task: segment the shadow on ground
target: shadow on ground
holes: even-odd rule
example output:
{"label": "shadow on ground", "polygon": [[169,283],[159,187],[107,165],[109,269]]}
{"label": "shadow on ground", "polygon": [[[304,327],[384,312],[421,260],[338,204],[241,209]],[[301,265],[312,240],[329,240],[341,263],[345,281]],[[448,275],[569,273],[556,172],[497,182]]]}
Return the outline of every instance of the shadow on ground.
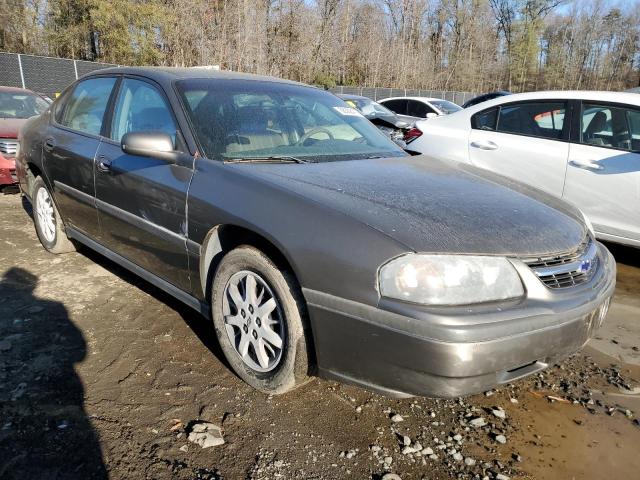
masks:
{"label": "shadow on ground", "polygon": [[80,330],[74,325],[62,303],[37,298],[33,293],[39,278],[26,270],[14,267],[7,270],[0,283],[0,479],[106,479],[107,475],[98,438],[85,412],[83,384],[73,367],[86,357],[86,342]]}

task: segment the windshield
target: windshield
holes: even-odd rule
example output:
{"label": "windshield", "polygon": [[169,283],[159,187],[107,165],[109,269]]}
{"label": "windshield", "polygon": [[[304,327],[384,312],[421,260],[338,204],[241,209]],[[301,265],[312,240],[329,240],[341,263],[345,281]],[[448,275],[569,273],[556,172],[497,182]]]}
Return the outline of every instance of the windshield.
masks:
{"label": "windshield", "polygon": [[429,102],[446,114],[455,113],[463,108],[454,103],[449,101],[443,100],[433,100]]}
{"label": "windshield", "polygon": [[281,83],[250,80],[229,80],[196,79],[177,82],[177,87],[200,143],[208,158],[220,160],[273,157],[294,157],[313,162],[358,159],[385,156],[406,156],[404,152],[358,112],[330,93],[309,87]]}
{"label": "windshield", "polygon": [[9,118],[26,119],[43,113],[47,108],[49,104],[42,98],[34,94],[23,92],[0,92],[0,118]]}

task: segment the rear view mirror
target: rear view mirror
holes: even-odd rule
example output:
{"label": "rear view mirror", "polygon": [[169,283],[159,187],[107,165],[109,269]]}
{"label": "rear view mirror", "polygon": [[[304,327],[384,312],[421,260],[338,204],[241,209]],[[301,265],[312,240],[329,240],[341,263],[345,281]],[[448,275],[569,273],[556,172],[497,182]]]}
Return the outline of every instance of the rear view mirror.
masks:
{"label": "rear view mirror", "polygon": [[172,138],[168,134],[161,132],[131,132],[124,135],[121,140],[121,148],[126,154],[156,158],[171,163],[175,163],[181,153],[174,151],[174,144]]}

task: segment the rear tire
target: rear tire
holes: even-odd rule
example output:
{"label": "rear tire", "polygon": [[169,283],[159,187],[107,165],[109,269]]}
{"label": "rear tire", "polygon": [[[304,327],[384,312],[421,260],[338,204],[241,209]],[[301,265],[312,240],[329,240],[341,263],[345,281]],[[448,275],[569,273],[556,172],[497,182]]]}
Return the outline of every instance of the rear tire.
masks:
{"label": "rear tire", "polygon": [[262,252],[252,246],[241,246],[227,253],[218,267],[212,286],[212,316],[217,337],[227,360],[237,375],[254,388],[269,394],[280,394],[290,391],[308,381],[310,367],[309,348],[310,336],[306,331],[306,309],[298,283],[291,273],[281,270]]}
{"label": "rear tire", "polygon": [[60,216],[51,194],[49,190],[41,177],[37,177],[34,182],[31,196],[33,204],[33,219],[37,235],[44,248],[51,253],[58,254],[72,252],[76,250],[74,244],[68,239]]}

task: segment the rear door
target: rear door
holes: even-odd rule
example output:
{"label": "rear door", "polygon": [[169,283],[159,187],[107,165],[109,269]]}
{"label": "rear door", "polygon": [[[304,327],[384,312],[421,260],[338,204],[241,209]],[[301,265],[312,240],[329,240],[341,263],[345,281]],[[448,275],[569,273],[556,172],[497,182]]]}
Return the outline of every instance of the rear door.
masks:
{"label": "rear door", "polygon": [[640,243],[640,109],[634,106],[583,101],[579,107],[580,115],[574,122],[575,135],[572,135],[566,181],[563,197],[581,208],[591,220],[597,232],[614,241],[624,238]]}
{"label": "rear door", "polygon": [[190,290],[186,244],[186,197],[193,166],[174,165],[158,159],[127,154],[122,150],[120,142],[123,135],[130,132],[164,132],[173,137],[177,150],[186,151],[175,117],[162,89],[156,84],[141,78],[124,77],[121,82],[114,104],[111,122],[107,137],[100,145],[96,159],[96,203],[105,246],[137,265],[186,291]]}
{"label": "rear door", "polygon": [[527,101],[507,104],[481,111],[472,117],[472,127],[469,137],[469,159],[475,165],[524,182],[559,197],[562,195],[569,147],[568,139],[569,123],[564,120],[569,107],[566,101]]}
{"label": "rear door", "polygon": [[79,82],[62,102],[57,105],[43,143],[43,152],[44,168],[48,179],[54,189],[57,206],[67,225],[71,226],[93,238],[98,237],[100,230],[95,205],[95,190],[93,166],[94,158],[100,144],[104,118],[108,103],[117,81],[117,77],[96,77]]}

